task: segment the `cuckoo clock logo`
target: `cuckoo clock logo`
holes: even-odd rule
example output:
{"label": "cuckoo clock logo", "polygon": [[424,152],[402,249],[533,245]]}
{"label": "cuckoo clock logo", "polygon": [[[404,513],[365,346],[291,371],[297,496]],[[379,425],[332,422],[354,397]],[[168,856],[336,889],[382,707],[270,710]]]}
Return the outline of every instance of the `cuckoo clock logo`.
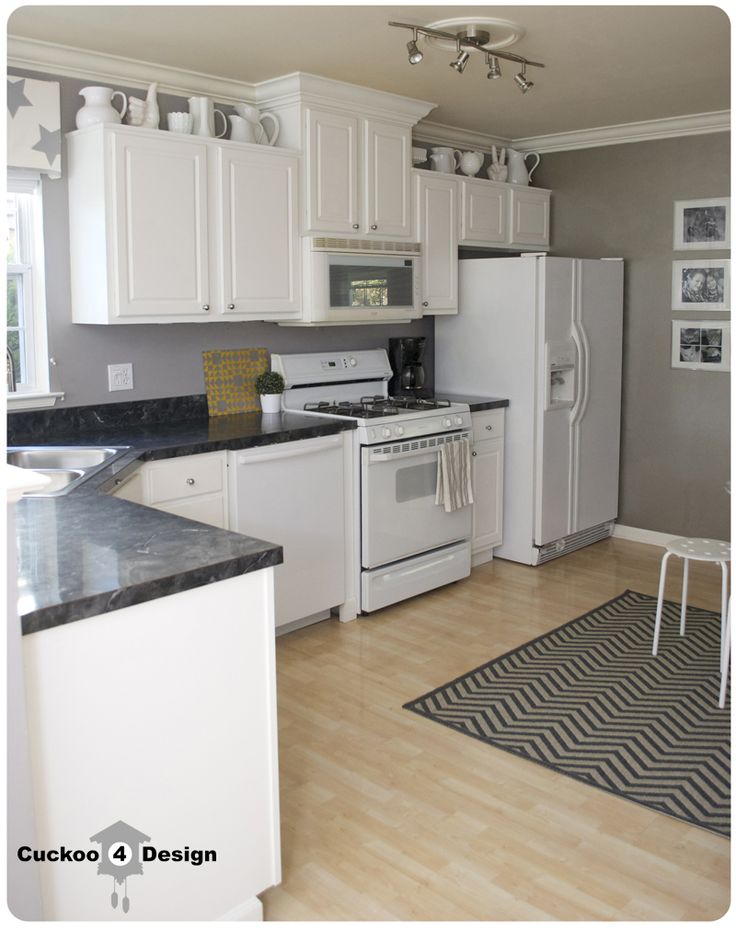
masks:
{"label": "cuckoo clock logo", "polygon": [[113,878],[111,906],[117,908],[119,899],[117,885],[123,885],[122,911],[127,914],[130,906],[128,895],[127,882],[129,876],[144,874],[140,858],[140,844],[150,841],[150,837],[122,821],[117,822],[90,837],[90,841],[101,844],[101,852],[97,871],[98,875],[106,875]]}

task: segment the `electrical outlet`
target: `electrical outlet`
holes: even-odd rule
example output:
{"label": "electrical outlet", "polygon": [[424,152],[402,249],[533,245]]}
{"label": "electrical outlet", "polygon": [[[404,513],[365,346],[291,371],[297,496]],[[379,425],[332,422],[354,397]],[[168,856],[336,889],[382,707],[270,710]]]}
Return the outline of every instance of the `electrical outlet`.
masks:
{"label": "electrical outlet", "polygon": [[133,376],[132,363],[120,363],[107,365],[108,371],[108,381],[109,391],[132,390],[134,386],[133,381]]}

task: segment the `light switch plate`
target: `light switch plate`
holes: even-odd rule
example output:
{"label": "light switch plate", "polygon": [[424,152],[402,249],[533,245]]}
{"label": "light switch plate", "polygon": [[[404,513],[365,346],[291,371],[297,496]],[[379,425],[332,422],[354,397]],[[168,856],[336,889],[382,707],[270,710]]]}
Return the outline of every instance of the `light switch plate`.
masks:
{"label": "light switch plate", "polygon": [[108,386],[110,391],[132,390],[134,386],[133,381],[133,376],[132,363],[108,364]]}

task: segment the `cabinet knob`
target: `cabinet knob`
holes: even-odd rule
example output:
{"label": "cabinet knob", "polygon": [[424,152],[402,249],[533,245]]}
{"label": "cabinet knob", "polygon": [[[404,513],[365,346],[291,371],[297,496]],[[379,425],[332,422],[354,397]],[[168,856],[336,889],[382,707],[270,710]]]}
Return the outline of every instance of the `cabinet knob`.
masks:
{"label": "cabinet knob", "polygon": [[230,310],[234,310],[235,308],[235,307],[234,303],[229,303],[226,307]]}
{"label": "cabinet knob", "polygon": [[209,312],[210,308],[210,306],[209,304],[205,304],[202,306],[202,310],[205,312]]}
{"label": "cabinet knob", "polygon": [[427,301],[423,301],[422,304],[423,307],[427,307],[429,306],[429,302]]}
{"label": "cabinet knob", "polygon": [[186,479],[186,484],[191,486],[195,484],[195,479],[194,479],[190,477]]}
{"label": "cabinet knob", "polygon": [[378,226],[375,224],[373,224],[370,226],[371,230],[377,230]]}
{"label": "cabinet knob", "polygon": [[477,452],[475,451],[473,451],[472,454],[473,457],[476,457],[477,456]]}
{"label": "cabinet knob", "polygon": [[485,429],[488,431],[492,431],[493,428],[492,425],[486,425]]}
{"label": "cabinet knob", "polygon": [[357,230],[358,228],[359,230],[359,224],[355,223],[357,224],[353,224],[352,228]]}

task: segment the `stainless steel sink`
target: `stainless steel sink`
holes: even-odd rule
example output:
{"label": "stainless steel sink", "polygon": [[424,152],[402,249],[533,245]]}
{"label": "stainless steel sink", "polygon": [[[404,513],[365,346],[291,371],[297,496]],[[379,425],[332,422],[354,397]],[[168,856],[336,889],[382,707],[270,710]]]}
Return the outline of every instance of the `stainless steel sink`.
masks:
{"label": "stainless steel sink", "polygon": [[45,469],[88,469],[102,464],[116,454],[120,450],[110,448],[86,447],[22,447],[8,450],[7,460],[9,464],[38,471]]}
{"label": "stainless steel sink", "polygon": [[7,464],[35,471],[50,478],[50,483],[38,491],[26,492],[26,496],[48,497],[60,496],[68,493],[115,456],[125,450],[106,447],[74,447],[45,446],[41,447],[17,447],[9,448],[7,454]]}

